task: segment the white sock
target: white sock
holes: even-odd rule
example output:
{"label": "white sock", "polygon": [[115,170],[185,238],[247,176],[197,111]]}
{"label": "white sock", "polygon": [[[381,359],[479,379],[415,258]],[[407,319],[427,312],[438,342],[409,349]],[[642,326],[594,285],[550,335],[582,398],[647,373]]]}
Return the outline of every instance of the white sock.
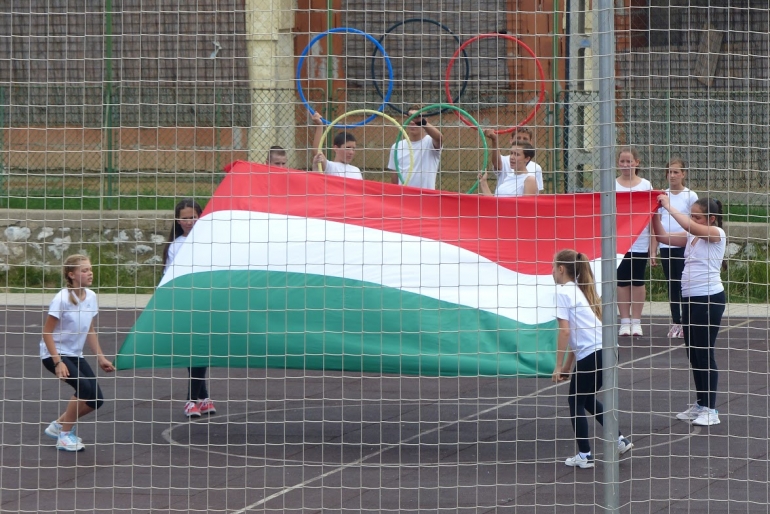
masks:
{"label": "white sock", "polygon": [[591,454],[590,450],[589,452],[585,453],[581,452],[579,452],[580,457],[584,459],[586,459],[590,458]]}
{"label": "white sock", "polygon": [[623,441],[624,437],[625,436],[621,435],[618,438],[618,443],[621,443]]}
{"label": "white sock", "polygon": [[631,319],[627,318],[621,318],[620,322],[622,326],[623,325],[627,325],[631,324]]}
{"label": "white sock", "polygon": [[641,320],[639,319],[631,319],[631,323],[634,324],[641,324]]}

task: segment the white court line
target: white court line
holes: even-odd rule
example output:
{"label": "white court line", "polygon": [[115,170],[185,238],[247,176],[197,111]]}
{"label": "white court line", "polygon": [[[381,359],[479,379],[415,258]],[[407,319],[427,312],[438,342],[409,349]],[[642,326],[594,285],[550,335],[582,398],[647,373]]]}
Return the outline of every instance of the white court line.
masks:
{"label": "white court line", "polygon": [[[545,387],[528,394],[491,407],[457,420],[450,421],[431,429],[416,434],[395,444],[390,444],[355,461],[339,466],[324,473],[289,487],[285,488],[243,508],[232,512],[231,514],[243,514],[272,500],[280,497],[318,481],[326,477],[340,473],[350,468],[360,465],[366,461],[414,440],[460,423],[472,420],[490,412],[515,404],[525,399],[531,398],[546,392],[568,384],[564,382]],[[618,365],[619,368],[625,368],[632,364],[664,355],[684,346],[680,344],[657,353],[638,358]],[[675,440],[644,447],[638,447],[638,450],[650,449],[657,446],[673,444],[689,438],[693,435],[700,433],[700,429],[696,426],[693,431]],[[171,427],[162,433],[169,443],[185,446],[180,443],[176,443],[170,436],[171,432],[178,426],[187,426],[181,423]],[[748,324],[750,319],[733,326],[724,327],[722,333]],[[193,450],[206,451],[190,446],[186,446]],[[231,455],[226,452],[220,452],[225,455]],[[267,460],[276,461],[276,459],[263,459]]]}

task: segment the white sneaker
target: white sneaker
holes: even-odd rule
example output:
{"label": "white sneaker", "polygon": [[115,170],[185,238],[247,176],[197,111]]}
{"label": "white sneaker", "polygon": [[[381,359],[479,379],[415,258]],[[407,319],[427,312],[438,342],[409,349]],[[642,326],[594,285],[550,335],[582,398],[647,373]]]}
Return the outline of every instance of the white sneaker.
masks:
{"label": "white sneaker", "polygon": [[692,421],[693,425],[704,426],[708,426],[720,424],[720,420],[718,416],[718,411],[714,409],[710,409],[704,408],[701,412],[699,416]]}
{"label": "white sneaker", "polygon": [[633,323],[631,326],[631,335],[634,336],[643,336],[643,331],[642,326],[641,324]]}
{"label": "white sneaker", "polygon": [[620,336],[630,336],[631,334],[631,325],[629,324],[621,324],[618,334]]}
{"label": "white sneaker", "polygon": [[[58,439],[61,431],[62,425],[56,421],[52,421],[49,425],[44,431],[45,435],[54,439]],[[78,441],[82,443],[82,439],[76,436],[76,429],[77,425],[73,425],[73,426],[70,432],[75,435]]]}
{"label": "white sneaker", "polygon": [[622,438],[618,443],[618,454],[623,455],[634,447],[633,443],[627,438]]}
{"label": "white sneaker", "polygon": [[686,421],[690,421],[694,420],[699,417],[704,410],[709,410],[706,408],[701,406],[697,403],[691,405],[684,411],[676,415],[677,419]]}
{"label": "white sneaker", "polygon": [[56,445],[57,450],[61,450],[65,451],[74,452],[82,451],[85,447],[72,432],[60,432]]}
{"label": "white sneaker", "polygon": [[565,460],[565,465],[572,467],[589,468],[594,468],[594,461],[593,456],[590,455],[586,458],[580,456],[582,455],[578,454],[575,456],[569,458]]}

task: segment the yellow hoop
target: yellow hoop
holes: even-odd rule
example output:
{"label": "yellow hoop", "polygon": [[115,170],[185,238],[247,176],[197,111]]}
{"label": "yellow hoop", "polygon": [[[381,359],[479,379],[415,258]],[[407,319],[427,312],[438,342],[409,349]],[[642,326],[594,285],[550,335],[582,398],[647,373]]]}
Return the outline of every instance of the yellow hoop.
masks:
{"label": "yellow hoop", "polygon": [[[397,171],[399,178],[403,184],[407,183],[413,174],[414,162],[414,154],[412,146],[407,133],[400,123],[388,115],[376,110],[368,109],[359,109],[344,113],[328,124],[322,135],[320,144],[317,149],[316,155],[322,152],[324,142],[330,130],[339,122],[349,116],[357,114],[373,114],[381,117],[398,127],[403,137],[408,143],[409,147],[410,165],[406,179],[403,179],[400,172]],[[322,163],[319,163],[319,172],[324,173]]]}

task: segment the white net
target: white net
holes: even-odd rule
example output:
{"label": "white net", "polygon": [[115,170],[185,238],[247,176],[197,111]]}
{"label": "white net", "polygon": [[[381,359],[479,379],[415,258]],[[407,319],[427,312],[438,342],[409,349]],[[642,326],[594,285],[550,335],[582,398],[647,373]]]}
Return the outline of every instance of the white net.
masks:
{"label": "white net", "polygon": [[[465,1],[107,0],[8,0],[0,4],[0,288],[3,353],[0,501],[1,512],[766,512],[768,501],[768,184],[770,136],[770,9],[763,1]],[[600,291],[615,296],[603,309],[619,314],[604,333],[604,365],[596,358],[597,326],[579,329],[557,305],[558,285],[573,272],[553,266],[555,252],[570,248],[586,255]],[[659,233],[659,255],[649,261],[636,245],[659,201],[636,177],[658,192],[671,188],[672,206],[694,214],[690,240]],[[559,347],[559,319],[571,326],[579,370],[565,369],[564,382],[551,382]],[[586,439],[580,413],[592,410],[596,378],[603,375],[604,422],[624,436],[608,438],[590,414]],[[638,192],[614,194],[615,212],[602,212],[607,173]],[[614,244],[617,276],[601,274],[604,241]],[[602,34],[613,37],[614,53],[600,51]],[[617,153],[610,168],[601,158],[607,148]],[[62,269],[73,253],[89,259]],[[68,284],[79,300],[57,295]],[[610,10],[614,28],[597,21]],[[628,271],[620,258],[633,251]]]}

